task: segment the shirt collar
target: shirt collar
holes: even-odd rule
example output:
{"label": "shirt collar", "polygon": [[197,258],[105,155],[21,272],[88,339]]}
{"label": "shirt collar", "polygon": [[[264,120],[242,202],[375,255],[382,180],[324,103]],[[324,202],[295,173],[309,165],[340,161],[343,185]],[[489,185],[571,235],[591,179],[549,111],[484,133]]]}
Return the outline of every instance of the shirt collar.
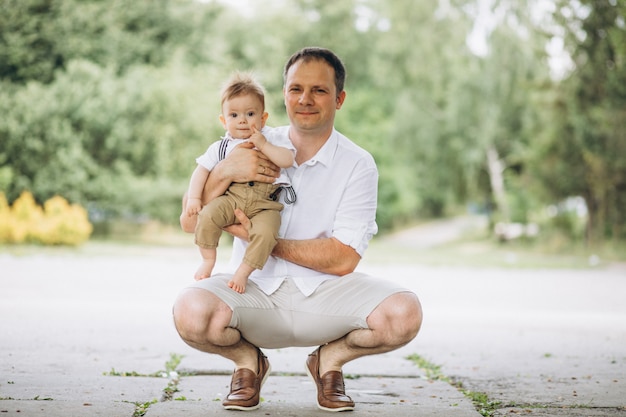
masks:
{"label": "shirt collar", "polygon": [[337,133],[334,128],[330,136],[323,146],[317,152],[307,163],[312,165],[318,162],[326,166],[329,166],[334,158],[338,144],[338,137]]}

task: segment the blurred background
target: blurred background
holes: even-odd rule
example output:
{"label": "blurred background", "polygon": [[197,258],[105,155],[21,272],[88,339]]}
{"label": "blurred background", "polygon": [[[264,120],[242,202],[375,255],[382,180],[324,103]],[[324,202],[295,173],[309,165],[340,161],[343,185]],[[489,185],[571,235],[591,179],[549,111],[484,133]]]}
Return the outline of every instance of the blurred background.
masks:
{"label": "blurred background", "polygon": [[626,8],[624,0],[447,0],[416,2],[377,0],[290,0],[256,1],[129,0],[0,0],[0,244],[79,245],[90,240],[153,238],[176,242],[181,199],[198,156],[221,135],[219,87],[233,70],[253,70],[267,89],[268,125],[287,124],[282,97],[282,69],[287,58],[300,47],[316,45],[331,48],[343,59],[348,71],[346,102],[337,117],[336,128],[373,154],[380,169],[378,224],[383,237],[413,226],[444,219],[481,218],[471,240],[496,245],[516,245],[543,252],[574,253],[617,260],[626,259]]}

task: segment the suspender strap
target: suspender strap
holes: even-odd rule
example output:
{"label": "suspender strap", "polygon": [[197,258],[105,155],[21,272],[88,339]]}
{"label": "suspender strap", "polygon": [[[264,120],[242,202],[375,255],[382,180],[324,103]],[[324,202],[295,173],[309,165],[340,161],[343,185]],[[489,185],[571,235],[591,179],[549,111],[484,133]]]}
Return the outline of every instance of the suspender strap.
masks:
{"label": "suspender strap", "polygon": [[284,187],[286,191],[286,194],[284,198],[286,204],[294,204],[298,198],[294,189],[290,184],[290,186]]}
{"label": "suspender strap", "polygon": [[228,144],[228,140],[225,136],[221,141],[219,147],[219,154],[218,152],[219,159],[220,161],[226,158],[226,152]]}
{"label": "suspender strap", "polygon": [[297,199],[297,196],[292,186],[280,186],[270,195],[270,199],[274,201],[278,201],[281,191],[284,190],[286,191],[284,198],[285,203],[290,205],[295,203]]}

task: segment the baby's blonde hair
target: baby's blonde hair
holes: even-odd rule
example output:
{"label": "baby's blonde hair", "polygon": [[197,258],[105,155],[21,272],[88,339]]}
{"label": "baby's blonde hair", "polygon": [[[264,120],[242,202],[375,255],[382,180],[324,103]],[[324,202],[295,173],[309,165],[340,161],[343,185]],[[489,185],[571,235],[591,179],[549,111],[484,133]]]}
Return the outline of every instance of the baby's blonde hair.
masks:
{"label": "baby's blonde hair", "polygon": [[248,72],[242,72],[236,71],[230,78],[223,87],[221,93],[221,104],[223,105],[225,101],[243,95],[255,95],[260,101],[264,109],[265,107],[265,92],[262,86],[254,77],[252,73]]}

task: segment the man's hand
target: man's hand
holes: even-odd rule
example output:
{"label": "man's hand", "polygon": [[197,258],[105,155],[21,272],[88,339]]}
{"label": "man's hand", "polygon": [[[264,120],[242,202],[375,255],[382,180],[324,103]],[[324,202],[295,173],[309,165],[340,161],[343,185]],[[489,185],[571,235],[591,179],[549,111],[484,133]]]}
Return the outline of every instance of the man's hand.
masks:
{"label": "man's hand", "polygon": [[226,227],[223,230],[240,239],[247,242],[249,241],[249,231],[251,226],[251,222],[249,218],[245,215],[243,211],[239,209],[235,209],[234,213],[239,223],[234,224]]}
{"label": "man's hand", "polygon": [[279,167],[273,163],[262,153],[254,148],[254,144],[250,142],[239,144],[227,157],[227,158],[221,161],[216,168],[219,172],[220,177],[227,178],[232,182],[238,182],[242,183],[251,181],[267,183],[272,183],[279,176],[280,172]]}
{"label": "man's hand", "polygon": [[226,158],[219,162],[210,173],[203,190],[202,201],[205,206],[207,204],[215,198],[224,194],[232,182],[245,183],[252,181],[267,183],[273,183],[278,176],[280,172],[277,166],[267,159],[267,157],[255,149],[252,143],[246,142],[237,146],[228,154]]}

